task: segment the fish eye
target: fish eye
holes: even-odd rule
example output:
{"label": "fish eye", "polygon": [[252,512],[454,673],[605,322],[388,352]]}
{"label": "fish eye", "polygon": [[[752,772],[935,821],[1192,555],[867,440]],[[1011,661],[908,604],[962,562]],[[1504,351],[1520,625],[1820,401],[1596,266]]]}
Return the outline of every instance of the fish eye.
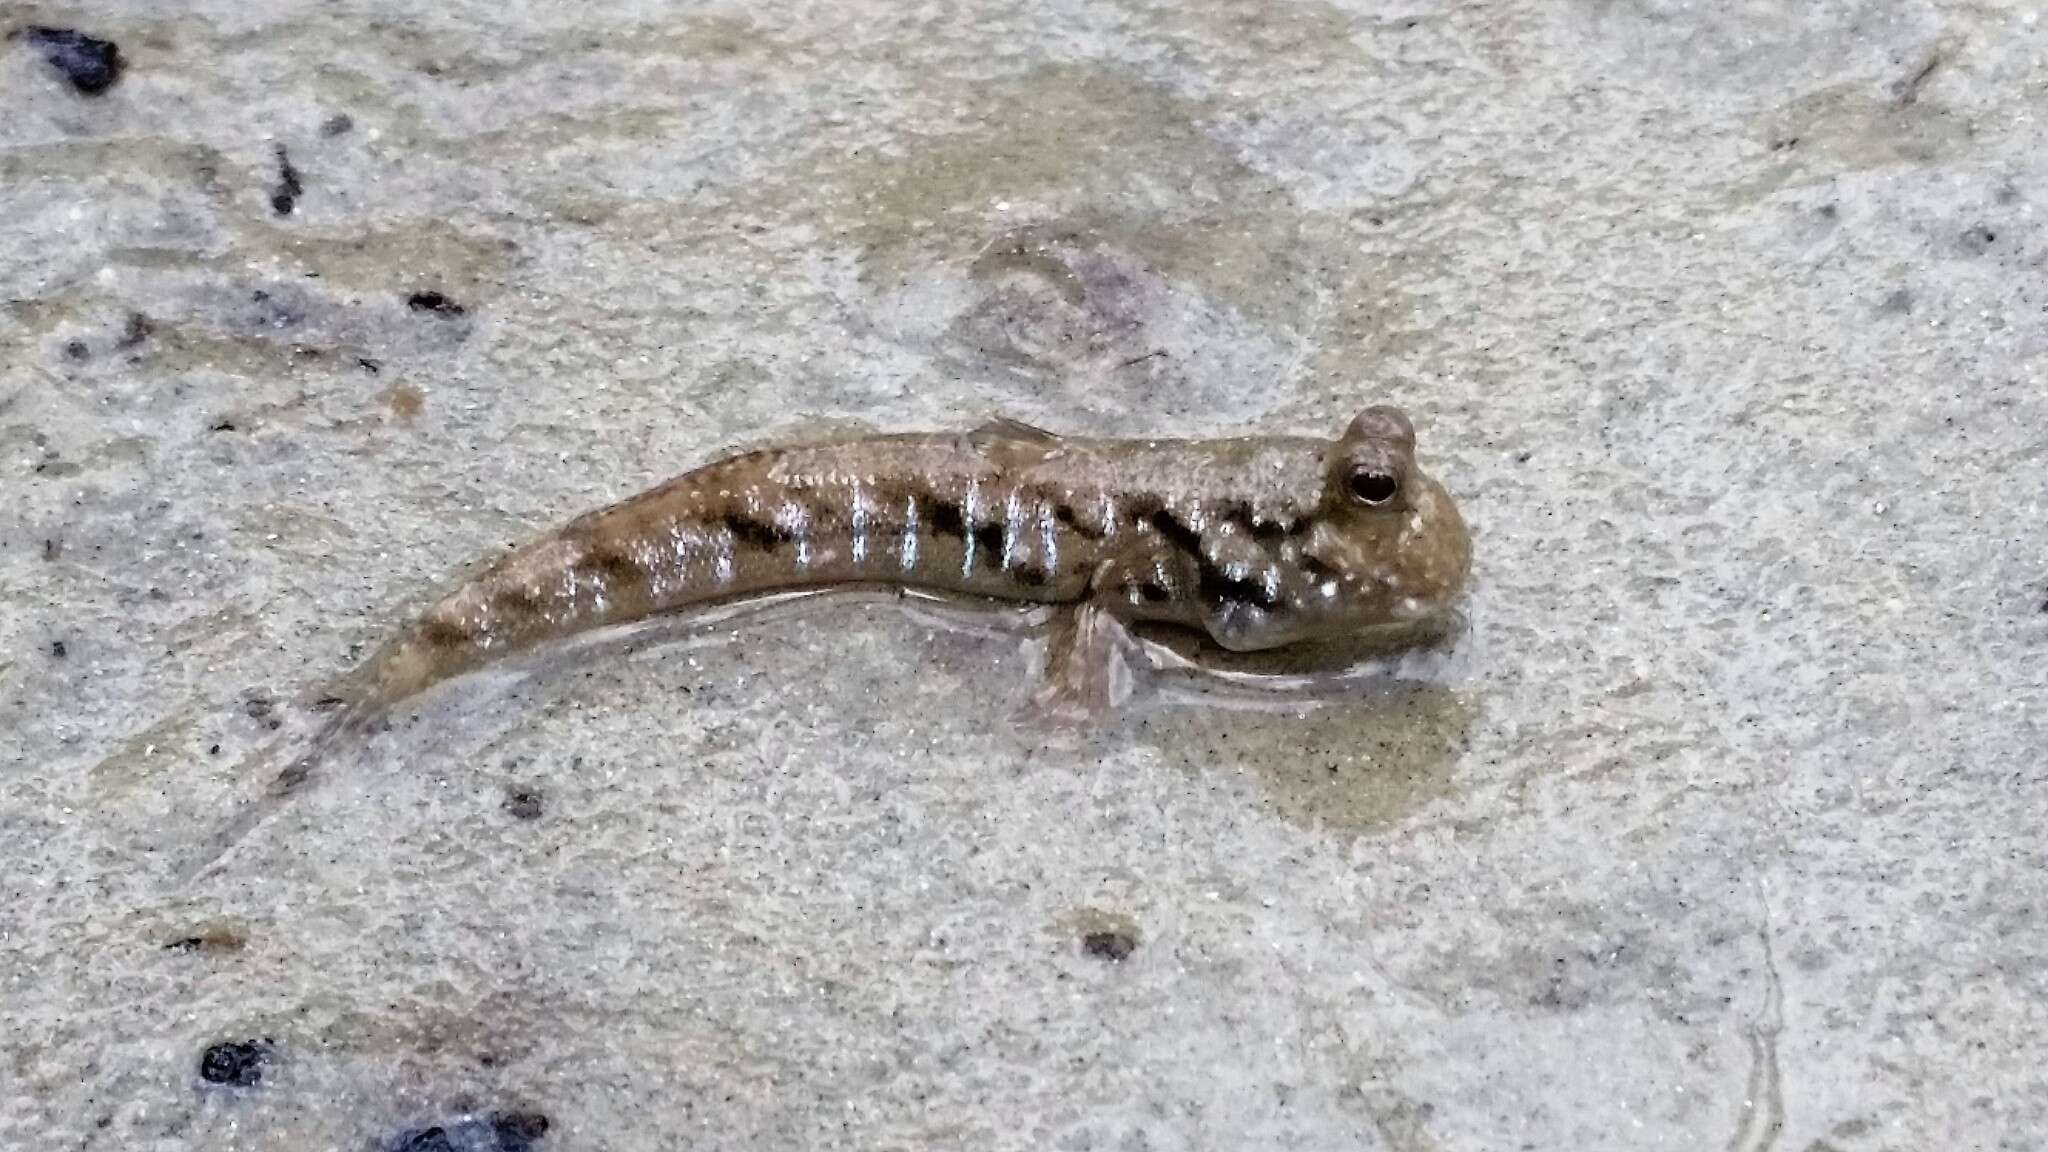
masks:
{"label": "fish eye", "polygon": [[1381,507],[1391,502],[1398,493],[1399,485],[1397,479],[1389,473],[1370,469],[1360,469],[1350,473],[1347,479],[1348,490],[1355,499],[1370,507]]}

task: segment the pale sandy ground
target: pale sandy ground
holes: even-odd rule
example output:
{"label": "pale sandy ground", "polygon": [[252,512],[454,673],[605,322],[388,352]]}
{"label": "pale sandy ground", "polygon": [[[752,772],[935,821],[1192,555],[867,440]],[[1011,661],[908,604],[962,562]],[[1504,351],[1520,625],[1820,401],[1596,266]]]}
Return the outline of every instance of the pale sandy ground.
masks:
{"label": "pale sandy ground", "polygon": [[[21,40],[0,58],[0,1145],[10,1149],[1785,1149],[2035,1149],[2048,1140],[2047,399],[2048,30],[2028,2],[1046,3],[93,3],[0,6],[0,23],[72,25],[119,42],[128,70],[103,96],[81,96]],[[946,634],[884,607],[829,607],[744,628],[739,642],[598,656],[491,699],[460,693],[356,757],[207,881],[181,887],[174,869],[258,779],[252,752],[307,727],[317,691],[456,570],[527,534],[745,441],[841,419],[899,428],[964,426],[997,411],[1061,429],[1327,431],[1378,399],[1405,404],[1480,537],[1463,661],[1440,686],[1298,716],[1161,708],[1051,747],[1007,723],[1025,668],[1015,640]]]}

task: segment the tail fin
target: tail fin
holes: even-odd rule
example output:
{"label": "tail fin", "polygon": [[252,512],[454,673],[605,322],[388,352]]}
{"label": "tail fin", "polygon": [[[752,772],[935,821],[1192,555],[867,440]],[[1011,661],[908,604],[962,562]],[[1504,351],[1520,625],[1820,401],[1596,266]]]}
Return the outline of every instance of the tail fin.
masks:
{"label": "tail fin", "polygon": [[[213,872],[245,837],[277,814],[300,791],[322,759],[338,745],[368,729],[376,711],[351,706],[324,722],[312,735],[303,749],[279,772],[262,793],[244,802],[234,816],[207,840],[198,857],[179,871],[179,881],[188,884]],[[254,759],[259,767],[272,759],[282,742],[265,747]]]}
{"label": "tail fin", "polygon": [[[337,747],[362,734],[394,704],[429,688],[447,672],[410,630],[346,676],[333,694],[346,703],[314,731],[303,748],[259,795],[243,803],[240,810],[209,839],[198,858],[179,872],[180,882],[189,883],[210,874],[247,835],[273,817],[309,783],[317,766]],[[265,747],[254,759],[257,769],[273,760],[281,742]]]}

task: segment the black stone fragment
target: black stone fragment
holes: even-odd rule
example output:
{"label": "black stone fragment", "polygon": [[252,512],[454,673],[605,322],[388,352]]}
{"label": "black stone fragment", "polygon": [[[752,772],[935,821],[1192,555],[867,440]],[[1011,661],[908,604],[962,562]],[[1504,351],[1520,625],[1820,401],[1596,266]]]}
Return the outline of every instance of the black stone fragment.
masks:
{"label": "black stone fragment", "polygon": [[294,211],[296,203],[303,190],[302,176],[291,162],[286,148],[281,143],[274,148],[278,171],[278,178],[271,191],[270,202],[275,213],[280,216],[289,215]]}
{"label": "black stone fragment", "polygon": [[508,792],[504,804],[505,810],[515,818],[523,820],[536,820],[544,814],[544,794],[538,790],[530,788],[517,788]]}
{"label": "black stone fragment", "polygon": [[407,299],[407,308],[417,312],[428,312],[440,315],[453,316],[463,315],[466,311],[463,306],[439,291],[427,290],[412,293]]}
{"label": "black stone fragment", "polygon": [[1122,931],[1101,931],[1086,934],[1082,940],[1083,952],[1094,958],[1115,962],[1119,962],[1127,958],[1137,948],[1137,941],[1132,934]]}
{"label": "black stone fragment", "polygon": [[92,96],[102,94],[118,80],[126,65],[113,41],[96,38],[71,29],[31,25],[18,31],[9,38],[17,39],[35,49],[81,94]]}
{"label": "black stone fragment", "polygon": [[479,1118],[472,1117],[407,1131],[386,1146],[387,1152],[531,1152],[551,1127],[546,1114],[534,1111],[503,1111]]}
{"label": "black stone fragment", "polygon": [[208,1083],[237,1087],[253,1087],[261,1082],[264,1066],[272,1055],[270,1042],[262,1040],[215,1043],[202,1052],[199,1070],[201,1078]]}

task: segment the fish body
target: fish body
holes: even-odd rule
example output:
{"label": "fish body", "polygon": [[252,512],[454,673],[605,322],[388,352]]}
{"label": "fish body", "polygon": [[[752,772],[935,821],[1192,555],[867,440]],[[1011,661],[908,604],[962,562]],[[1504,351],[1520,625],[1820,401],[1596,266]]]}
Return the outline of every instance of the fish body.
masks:
{"label": "fish body", "polygon": [[544,645],[666,614],[811,590],[869,586],[1054,607],[1037,705],[1048,718],[1086,722],[1117,706],[1132,688],[1135,624],[1195,629],[1230,651],[1251,652],[1301,643],[1428,635],[1460,594],[1471,564],[1468,530],[1448,492],[1417,465],[1411,422],[1395,408],[1366,408],[1336,439],[1278,436],[1199,440],[1069,438],[1003,419],[964,433],[878,435],[753,450],[719,459],[628,499],[581,516],[501,557],[435,602],[329,694],[338,707],[257,803],[248,806],[217,835],[189,878],[204,872],[305,782],[322,754],[401,703],[453,678]]}
{"label": "fish body", "polygon": [[1379,406],[1362,412],[1336,440],[1287,436],[1196,440],[1067,438],[1003,420],[966,433],[878,435],[749,451],[712,462],[629,499],[584,515],[510,553],[436,602],[368,663],[344,695],[353,712],[381,709],[498,659],[571,636],[691,608],[799,589],[878,585],[997,600],[1071,606],[1119,625],[1160,624],[1198,629],[1228,650],[1247,651],[1423,625],[1448,610],[1470,570],[1469,533],[1450,495],[1415,464],[1413,427],[1398,410]]}

